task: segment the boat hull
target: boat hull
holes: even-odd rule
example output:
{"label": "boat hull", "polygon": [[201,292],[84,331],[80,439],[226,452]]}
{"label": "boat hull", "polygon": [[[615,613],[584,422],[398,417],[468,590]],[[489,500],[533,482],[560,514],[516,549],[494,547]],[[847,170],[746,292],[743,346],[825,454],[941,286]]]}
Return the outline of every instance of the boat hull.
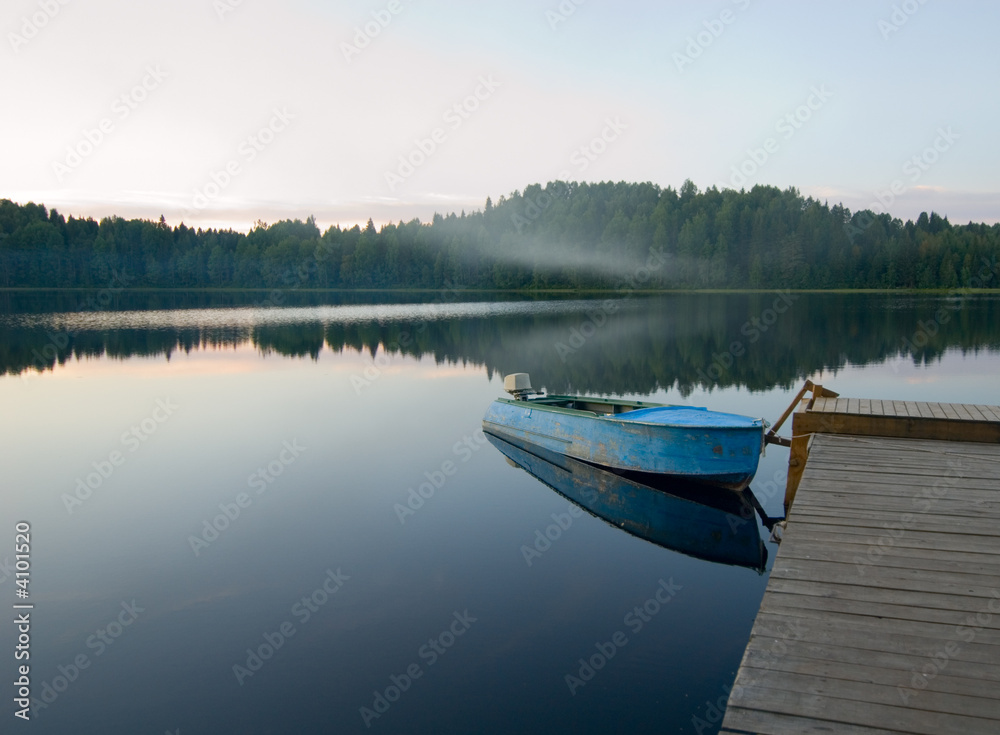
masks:
{"label": "boat hull", "polygon": [[[662,415],[641,411],[626,413],[603,415],[591,412],[561,409],[533,401],[498,399],[491,404],[483,420],[484,429],[501,437],[540,446],[549,451],[611,469],[671,476],[736,490],[746,488],[756,473],[763,444],[764,424],[762,420],[703,411],[704,421],[678,425],[666,422]],[[719,421],[713,426],[713,417],[729,417],[734,421]],[[676,407],[651,406],[656,409],[680,408]]]}

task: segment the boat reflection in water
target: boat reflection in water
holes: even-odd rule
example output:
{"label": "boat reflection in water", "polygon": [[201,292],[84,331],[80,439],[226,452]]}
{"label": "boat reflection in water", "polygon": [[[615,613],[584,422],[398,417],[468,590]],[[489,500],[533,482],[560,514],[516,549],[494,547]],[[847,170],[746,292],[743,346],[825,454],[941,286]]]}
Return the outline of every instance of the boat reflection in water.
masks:
{"label": "boat reflection in water", "polygon": [[755,509],[759,507],[748,488],[739,492],[647,475],[617,474],[531,444],[519,446],[486,431],[486,438],[513,463],[590,513],[614,526],[660,546],[703,560],[749,568],[764,573],[767,560],[767,549],[760,536]]}

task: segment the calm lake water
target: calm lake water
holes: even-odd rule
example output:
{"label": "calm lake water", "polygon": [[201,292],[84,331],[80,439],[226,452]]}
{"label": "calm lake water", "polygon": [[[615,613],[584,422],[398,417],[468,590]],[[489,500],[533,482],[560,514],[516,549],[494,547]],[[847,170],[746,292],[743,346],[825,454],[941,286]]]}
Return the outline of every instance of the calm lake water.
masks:
{"label": "calm lake water", "polygon": [[[0,445],[3,455],[0,600],[17,603],[10,573],[16,521],[31,524],[30,673],[35,733],[507,733],[714,732],[751,629],[777,548],[758,518],[734,515],[731,498],[711,508],[579,469],[572,474],[485,440],[479,422],[508,372],[529,371],[535,387],[697,405],[776,420],[807,376],[849,396],[1000,404],[1000,297],[775,294],[665,296],[656,298],[464,302],[447,293],[402,305],[372,295],[345,299],[286,293],[279,308],[267,295],[55,295],[0,295]],[[645,532],[631,519],[603,519],[570,502],[597,488],[664,505],[673,525]],[[781,516],[787,450],[770,446],[751,489],[768,515]],[[9,623],[0,629],[6,719],[13,717],[16,629]],[[731,545],[758,550],[756,565]]]}

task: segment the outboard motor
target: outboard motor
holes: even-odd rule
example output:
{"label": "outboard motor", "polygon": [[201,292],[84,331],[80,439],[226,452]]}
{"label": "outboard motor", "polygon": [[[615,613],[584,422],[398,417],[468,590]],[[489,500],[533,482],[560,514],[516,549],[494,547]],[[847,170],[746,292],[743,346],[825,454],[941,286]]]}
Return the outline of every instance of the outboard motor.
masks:
{"label": "outboard motor", "polygon": [[531,388],[529,374],[525,373],[515,373],[505,376],[504,383],[504,390],[509,393],[517,400],[522,400],[536,392]]}

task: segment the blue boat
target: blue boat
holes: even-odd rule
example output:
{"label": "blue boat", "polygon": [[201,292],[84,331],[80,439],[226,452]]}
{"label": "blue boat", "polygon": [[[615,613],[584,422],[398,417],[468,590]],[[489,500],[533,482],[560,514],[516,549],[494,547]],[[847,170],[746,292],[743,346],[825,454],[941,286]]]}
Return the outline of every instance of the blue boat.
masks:
{"label": "blue boat", "polygon": [[712,411],[702,408],[613,399],[560,395],[540,395],[532,391],[527,373],[516,373],[505,377],[505,388],[514,398],[499,398],[490,405],[483,419],[484,430],[519,444],[527,442],[553,452],[614,470],[667,475],[739,491],[747,487],[755,474],[764,445],[765,419]]}
{"label": "blue boat", "polygon": [[577,505],[610,525],[664,548],[707,561],[748,568],[763,573],[769,557],[757,523],[757,502],[749,488],[739,493],[656,476],[622,475],[531,445],[517,446],[486,431],[486,439],[514,464]]}

